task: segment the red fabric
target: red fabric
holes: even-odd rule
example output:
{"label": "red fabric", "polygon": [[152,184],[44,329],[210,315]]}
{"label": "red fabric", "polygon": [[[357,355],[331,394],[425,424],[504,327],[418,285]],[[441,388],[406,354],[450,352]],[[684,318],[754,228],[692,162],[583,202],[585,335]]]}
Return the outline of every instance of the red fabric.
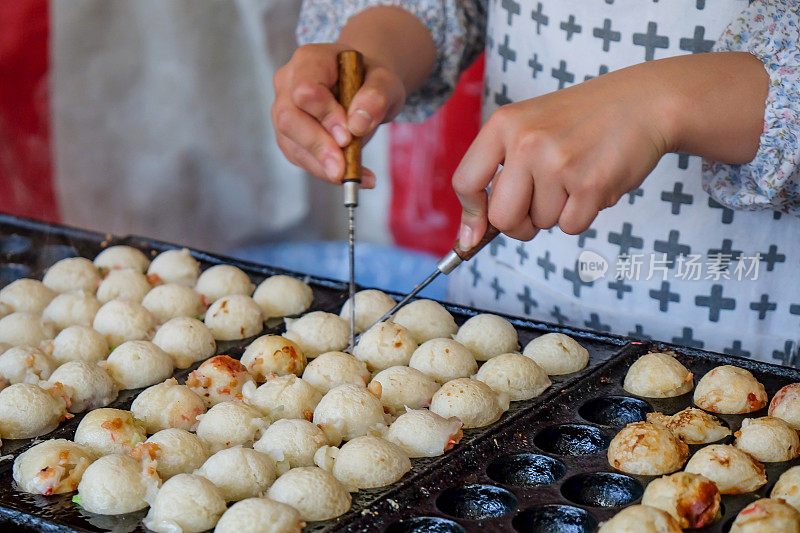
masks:
{"label": "red fabric", "polygon": [[50,128],[48,73],[49,63],[49,13],[48,0],[14,0],[4,2],[0,11],[0,211],[52,221],[58,221],[58,211],[53,185]]}
{"label": "red fabric", "polygon": [[452,98],[435,114],[422,124],[392,124],[390,134],[390,169],[392,192],[389,228],[397,245],[442,255],[450,249],[457,235],[461,209],[451,185],[452,174],[480,128],[481,99],[483,86],[484,61],[482,55],[462,76]]}

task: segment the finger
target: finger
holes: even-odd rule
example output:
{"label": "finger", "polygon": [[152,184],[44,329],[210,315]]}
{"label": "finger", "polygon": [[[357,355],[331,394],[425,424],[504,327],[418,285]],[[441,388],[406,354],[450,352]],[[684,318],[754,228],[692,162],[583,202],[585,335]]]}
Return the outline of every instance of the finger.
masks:
{"label": "finger", "polygon": [[354,136],[362,136],[374,130],[381,123],[392,119],[400,110],[405,99],[404,89],[393,74],[386,69],[378,67],[373,69],[367,70],[363,86],[355,95],[349,107],[347,126]]}
{"label": "finger", "polygon": [[548,229],[558,224],[559,218],[567,200],[567,192],[558,182],[548,179],[534,180],[535,192],[529,206],[529,212],[531,220],[534,226],[541,229]]}
{"label": "finger", "polygon": [[361,183],[360,187],[363,189],[374,189],[376,181],[376,177],[374,173],[369,169],[365,167],[362,167],[361,172]]}
{"label": "finger", "polygon": [[516,227],[502,233],[514,239],[522,241],[528,241],[532,240],[539,230],[531,223],[530,219],[526,217],[527,218]]}
{"label": "finger", "polygon": [[298,108],[316,119],[335,140],[339,146],[346,146],[350,141],[351,135],[347,128],[347,117],[344,109],[331,92],[330,88],[319,82],[309,80],[301,82],[292,90],[291,97],[292,103]]}
{"label": "finger", "polygon": [[489,221],[502,232],[516,239],[512,233],[523,235],[532,235],[534,230],[530,215],[531,198],[534,192],[534,184],[530,174],[519,165],[511,161],[506,161],[504,167],[494,176],[489,197],[488,214]]}
{"label": "finger", "polygon": [[587,230],[600,210],[595,199],[587,195],[569,195],[558,220],[558,224],[562,231],[568,234],[577,235]]}
{"label": "finger", "polygon": [[297,143],[284,135],[277,135],[276,140],[278,145],[290,162],[297,166],[302,168],[316,177],[326,181],[332,181],[327,178],[325,170],[317,159],[313,157],[310,153]]}
{"label": "finger", "polygon": [[317,160],[324,169],[323,178],[334,183],[340,181],[344,168],[344,160],[341,149],[330,135],[314,118],[294,107],[283,105],[276,105],[273,118],[279,133],[296,143]]}

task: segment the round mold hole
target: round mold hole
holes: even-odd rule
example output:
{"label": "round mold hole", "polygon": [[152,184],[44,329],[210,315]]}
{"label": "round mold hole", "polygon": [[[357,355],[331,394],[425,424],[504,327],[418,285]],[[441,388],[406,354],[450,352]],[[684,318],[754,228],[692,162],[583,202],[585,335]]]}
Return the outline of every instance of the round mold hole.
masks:
{"label": "round mold hole", "polygon": [[592,533],[598,528],[598,521],[586,511],[576,507],[565,505],[552,504],[533,508],[518,514],[512,521],[514,528],[521,533]]}
{"label": "round mold hole", "polygon": [[578,474],[566,480],[560,489],[564,497],[577,504],[598,507],[617,507],[629,504],[640,498],[644,490],[642,486],[637,480],[622,474],[604,472],[594,473]]}
{"label": "round mold hole", "polygon": [[611,439],[602,433],[600,429],[592,426],[576,424],[564,424],[547,427],[534,436],[534,444],[543,451],[561,455],[578,456],[595,454],[608,448]]}
{"label": "round mold hole", "polygon": [[465,533],[465,529],[459,524],[450,520],[436,517],[414,517],[405,519],[392,523],[385,531],[385,533]]}
{"label": "round mold hole", "polygon": [[29,238],[14,234],[0,240],[0,254],[8,256],[20,254],[31,248],[32,244]]}
{"label": "round mold hole", "polygon": [[515,510],[517,503],[516,497],[510,492],[504,489],[490,485],[473,484],[460,487],[450,488],[441,493],[435,502],[439,509],[449,515],[461,518],[478,520],[479,519],[500,517],[506,515]]}
{"label": "round mold hole", "polygon": [[653,408],[645,401],[630,397],[622,396],[607,396],[589,400],[580,407],[578,412],[581,417],[590,422],[602,425],[621,427],[633,422],[645,421],[647,413],[653,412]]}
{"label": "round mold hole", "polygon": [[23,264],[11,263],[7,263],[3,264],[0,264],[0,287],[4,286],[18,279],[29,276],[31,272],[30,268]]}
{"label": "round mold hole", "polygon": [[66,258],[75,257],[78,255],[75,249],[71,245],[51,244],[43,247],[40,255],[39,262],[42,266],[48,267],[61,260]]}
{"label": "round mold hole", "polygon": [[524,487],[530,487],[551,484],[566,475],[566,466],[559,460],[541,455],[529,453],[524,453],[501,457],[492,462],[487,468],[487,475],[495,481],[508,485]]}

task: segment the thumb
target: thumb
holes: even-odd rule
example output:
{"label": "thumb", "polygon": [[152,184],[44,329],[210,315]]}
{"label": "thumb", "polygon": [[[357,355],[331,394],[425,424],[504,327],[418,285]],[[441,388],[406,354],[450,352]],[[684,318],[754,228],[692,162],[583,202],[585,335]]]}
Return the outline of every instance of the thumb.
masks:
{"label": "thumb", "polygon": [[391,71],[382,67],[377,67],[367,70],[364,83],[351,102],[348,112],[348,127],[354,136],[363,136],[375,130],[379,124],[392,119],[399,113],[405,99],[405,92],[401,83]]}

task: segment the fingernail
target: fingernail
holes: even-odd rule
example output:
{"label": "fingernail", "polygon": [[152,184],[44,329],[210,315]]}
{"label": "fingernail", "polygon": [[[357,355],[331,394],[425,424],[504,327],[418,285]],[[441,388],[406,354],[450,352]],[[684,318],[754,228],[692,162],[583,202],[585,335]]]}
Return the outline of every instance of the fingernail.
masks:
{"label": "fingernail", "polygon": [[473,246],[472,238],[473,232],[471,228],[465,224],[462,224],[460,228],[459,235],[459,245],[463,250],[467,250]]}
{"label": "fingernail", "polygon": [[341,126],[337,125],[332,128],[332,134],[338,145],[345,146],[349,141],[349,136],[345,129]]}
{"label": "fingernail", "polygon": [[358,109],[353,112],[349,120],[349,126],[352,132],[357,135],[361,135],[367,132],[373,121],[372,117],[364,109]]}
{"label": "fingernail", "polygon": [[338,163],[335,158],[330,157],[325,160],[323,165],[326,173],[329,179],[336,180],[339,176],[339,167]]}

